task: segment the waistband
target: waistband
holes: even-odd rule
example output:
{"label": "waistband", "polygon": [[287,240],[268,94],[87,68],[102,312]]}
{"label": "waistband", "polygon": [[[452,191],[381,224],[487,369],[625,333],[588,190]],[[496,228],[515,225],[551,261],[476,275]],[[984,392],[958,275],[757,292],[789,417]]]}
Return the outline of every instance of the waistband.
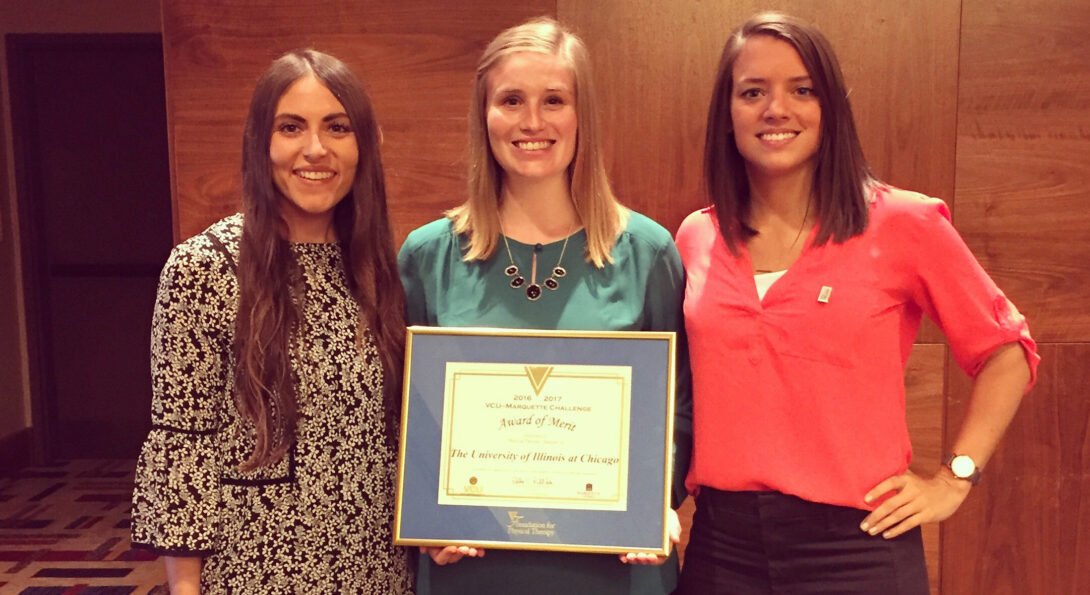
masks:
{"label": "waistband", "polygon": [[701,485],[696,505],[712,509],[727,510],[735,513],[763,517],[823,517],[833,513],[862,519],[869,511],[850,507],[810,501],[791,495],[775,491],[726,491]]}

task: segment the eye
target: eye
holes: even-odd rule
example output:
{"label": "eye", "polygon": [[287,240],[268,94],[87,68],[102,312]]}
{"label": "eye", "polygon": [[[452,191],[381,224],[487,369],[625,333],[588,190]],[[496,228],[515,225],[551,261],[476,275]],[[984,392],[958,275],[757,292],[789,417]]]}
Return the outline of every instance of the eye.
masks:
{"label": "eye", "polygon": [[566,102],[564,98],[558,95],[554,95],[546,98],[545,103],[546,105],[555,106],[563,106]]}
{"label": "eye", "polygon": [[795,91],[798,95],[805,96],[814,96],[814,91],[812,87],[804,86],[799,86]]}
{"label": "eye", "polygon": [[741,90],[738,95],[740,97],[744,99],[756,99],[760,97],[763,91],[759,88],[747,88]]}
{"label": "eye", "polygon": [[352,133],[351,125],[347,122],[340,121],[337,121],[330,123],[329,128],[330,132],[339,135],[347,135]]}
{"label": "eye", "polygon": [[499,103],[504,106],[511,106],[511,107],[519,105],[521,103],[521,99],[519,96],[511,94],[513,95],[507,95],[502,98]]}
{"label": "eye", "polygon": [[302,129],[297,123],[291,122],[282,122],[276,127],[275,131],[284,134],[290,135],[299,133]]}

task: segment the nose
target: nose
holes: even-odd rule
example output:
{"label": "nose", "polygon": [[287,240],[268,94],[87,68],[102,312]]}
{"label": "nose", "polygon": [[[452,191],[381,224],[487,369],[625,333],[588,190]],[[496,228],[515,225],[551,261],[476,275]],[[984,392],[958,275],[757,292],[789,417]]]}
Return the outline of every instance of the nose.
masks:
{"label": "nose", "polygon": [[540,106],[532,105],[528,105],[523,113],[521,124],[521,128],[525,131],[535,131],[543,129],[543,119]]}
{"label": "nose", "polygon": [[780,119],[787,116],[786,98],[784,93],[778,90],[774,90],[769,93],[767,102],[763,116],[767,119]]}
{"label": "nose", "polygon": [[314,131],[307,136],[306,144],[304,148],[304,157],[309,161],[313,161],[324,157],[328,152],[322,141],[319,131]]}

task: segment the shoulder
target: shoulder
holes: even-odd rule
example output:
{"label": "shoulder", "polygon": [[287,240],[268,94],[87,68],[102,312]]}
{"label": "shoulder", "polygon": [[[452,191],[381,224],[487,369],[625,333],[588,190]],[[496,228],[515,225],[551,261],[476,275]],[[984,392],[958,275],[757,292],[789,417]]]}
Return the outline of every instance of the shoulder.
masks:
{"label": "shoulder", "polygon": [[238,248],[242,229],[242,214],[236,214],[216,222],[200,233],[178,244],[172,251],[162,271],[160,282],[188,280],[195,283],[201,278],[213,274],[217,275],[229,268],[226,255],[215,245],[213,238],[221,243],[237,261]]}
{"label": "shoulder", "polygon": [[403,282],[416,276],[427,275],[437,267],[441,267],[444,263],[461,260],[451,256],[456,253],[460,254],[461,248],[460,236],[455,233],[452,220],[442,218],[426,224],[410,232],[403,243],[398,254],[398,264]]}
{"label": "shoulder", "polygon": [[401,247],[400,254],[405,255],[412,255],[423,252],[436,251],[447,245],[457,242],[457,236],[454,232],[452,221],[446,218],[441,218],[421,226],[409,233]]}
{"label": "shoulder", "polygon": [[656,251],[673,246],[673,241],[669,232],[661,225],[643,214],[629,210],[626,226],[621,236],[628,236],[633,242],[641,244]]}
{"label": "shoulder", "polygon": [[709,206],[690,213],[679,226],[676,237],[677,244],[680,250],[684,246],[701,242],[709,237],[714,238],[717,233],[715,214],[713,207]]}
{"label": "shoulder", "polygon": [[870,197],[872,218],[876,224],[882,224],[899,226],[926,225],[933,224],[939,219],[950,220],[950,211],[945,201],[916,192],[885,185],[879,185],[871,189]]}

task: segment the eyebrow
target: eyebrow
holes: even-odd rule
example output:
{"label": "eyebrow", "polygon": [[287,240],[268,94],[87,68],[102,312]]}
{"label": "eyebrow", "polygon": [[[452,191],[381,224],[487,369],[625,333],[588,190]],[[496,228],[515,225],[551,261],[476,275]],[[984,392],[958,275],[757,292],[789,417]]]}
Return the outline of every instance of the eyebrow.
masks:
{"label": "eyebrow", "polygon": [[[493,94],[518,93],[526,93],[521,87],[502,87],[496,89]],[[546,93],[553,93],[557,92],[572,93],[571,89],[562,86],[560,87],[547,87],[545,90]]]}
{"label": "eyebrow", "polygon": [[[753,77],[745,77],[736,82],[739,83],[744,83],[755,84],[766,83],[769,81],[765,78]],[[802,75],[789,78],[788,81],[794,83],[806,81],[812,81],[812,77],[809,75]]]}
{"label": "eyebrow", "polygon": [[[276,115],[274,119],[287,119],[305,123],[306,119],[299,115],[291,113],[282,113]],[[335,113],[330,113],[322,118],[322,122],[327,122],[341,118],[348,118],[347,114],[343,112],[337,112]]]}

